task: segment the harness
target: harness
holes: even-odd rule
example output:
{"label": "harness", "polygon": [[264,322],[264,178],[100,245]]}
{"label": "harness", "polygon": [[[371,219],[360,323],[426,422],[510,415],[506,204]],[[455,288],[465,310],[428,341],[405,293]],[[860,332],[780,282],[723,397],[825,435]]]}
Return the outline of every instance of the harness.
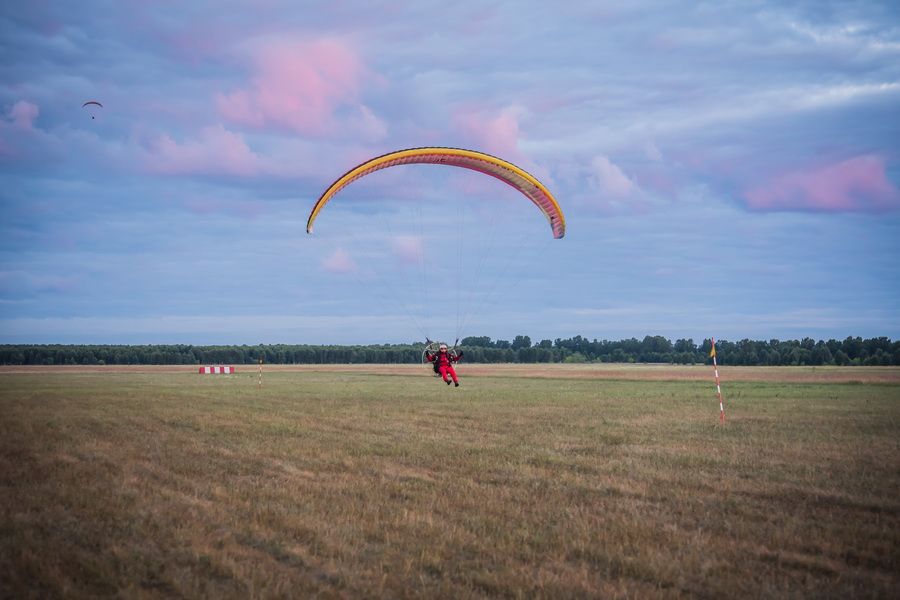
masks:
{"label": "harness", "polygon": [[[432,368],[435,376],[440,376],[440,350],[432,350],[428,347],[438,346],[438,343],[427,339],[427,344],[423,354],[422,362],[424,363],[426,359],[435,358],[432,362]],[[453,361],[450,357],[459,357],[459,355],[456,351],[456,343],[452,348],[448,348],[447,352],[448,358],[448,364],[452,366]]]}
{"label": "harness", "polygon": [[[440,351],[434,355],[433,366],[433,370],[435,374],[440,374]],[[450,351],[448,348],[447,353],[447,361],[448,365],[452,365],[452,361],[450,358]]]}

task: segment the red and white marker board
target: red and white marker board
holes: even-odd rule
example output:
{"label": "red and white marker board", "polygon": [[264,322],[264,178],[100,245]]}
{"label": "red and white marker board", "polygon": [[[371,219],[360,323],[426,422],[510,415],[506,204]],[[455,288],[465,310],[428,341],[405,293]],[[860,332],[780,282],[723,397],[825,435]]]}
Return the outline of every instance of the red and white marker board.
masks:
{"label": "red and white marker board", "polygon": [[203,366],[199,368],[199,374],[232,374],[236,371],[233,366]]}

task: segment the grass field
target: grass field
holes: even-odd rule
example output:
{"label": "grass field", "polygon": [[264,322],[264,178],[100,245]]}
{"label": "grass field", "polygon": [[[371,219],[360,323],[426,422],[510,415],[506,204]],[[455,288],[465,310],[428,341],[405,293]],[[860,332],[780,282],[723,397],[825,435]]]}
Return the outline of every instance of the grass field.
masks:
{"label": "grass field", "polygon": [[565,367],[530,378],[521,370],[462,368],[463,386],[449,389],[420,369],[378,374],[379,368],[267,370],[260,389],[254,371],[231,376],[200,376],[188,370],[6,370],[0,378],[0,597],[90,596],[165,597],[552,597],[900,597],[900,369],[886,368],[819,380],[795,376],[802,370],[754,371],[770,375],[737,381],[722,370],[728,422],[721,427],[710,370],[651,377],[641,368],[613,377],[591,377]]}

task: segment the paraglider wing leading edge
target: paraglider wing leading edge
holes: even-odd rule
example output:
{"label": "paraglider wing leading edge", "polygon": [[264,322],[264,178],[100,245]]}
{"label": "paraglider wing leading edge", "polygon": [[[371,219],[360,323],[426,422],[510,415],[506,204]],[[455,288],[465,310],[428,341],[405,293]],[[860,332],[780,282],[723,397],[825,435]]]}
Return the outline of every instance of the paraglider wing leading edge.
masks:
{"label": "paraglider wing leading edge", "polygon": [[351,183],[371,173],[382,169],[405,164],[439,164],[470,169],[492,176],[506,183],[519,191],[535,204],[543,213],[550,223],[554,239],[562,238],[565,234],[565,218],[556,200],[546,187],[530,174],[511,163],[490,155],[476,151],[454,148],[424,147],[396,151],[374,158],[355,167],[331,184],[320,197],[311,211],[307,224],[307,233],[312,233],[314,221],[321,210],[338,192]]}

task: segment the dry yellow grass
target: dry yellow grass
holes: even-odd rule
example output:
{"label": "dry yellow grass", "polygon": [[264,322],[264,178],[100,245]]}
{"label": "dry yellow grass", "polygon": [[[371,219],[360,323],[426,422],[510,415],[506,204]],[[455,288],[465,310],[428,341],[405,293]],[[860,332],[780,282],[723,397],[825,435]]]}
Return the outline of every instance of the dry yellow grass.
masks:
{"label": "dry yellow grass", "polygon": [[0,591],[9,596],[260,597],[285,596],[390,597],[675,597],[898,597],[900,578],[900,384],[733,382],[725,389],[730,421],[720,428],[711,382],[573,378],[565,367],[553,378],[523,378],[518,371],[481,372],[457,389],[444,386],[421,371],[379,376],[364,368],[356,371],[267,371],[260,390],[253,371],[234,376],[199,376],[187,371],[0,373]]}
{"label": "dry yellow grass", "polygon": [[[472,364],[463,362],[459,367],[469,377],[517,377],[567,379],[602,379],[648,381],[711,381],[713,376],[711,365],[632,364],[608,363],[576,364]],[[836,366],[769,367],[719,365],[724,381],[759,381],[805,383],[885,383],[900,384],[900,367]],[[197,365],[151,365],[39,366],[34,365],[14,366],[0,366],[0,374],[27,373],[197,373]],[[267,364],[263,368],[264,373],[294,372],[299,373],[341,373],[421,376],[422,366],[414,364],[305,364],[301,365]],[[237,373],[244,375],[257,373],[257,365],[236,365]]]}

